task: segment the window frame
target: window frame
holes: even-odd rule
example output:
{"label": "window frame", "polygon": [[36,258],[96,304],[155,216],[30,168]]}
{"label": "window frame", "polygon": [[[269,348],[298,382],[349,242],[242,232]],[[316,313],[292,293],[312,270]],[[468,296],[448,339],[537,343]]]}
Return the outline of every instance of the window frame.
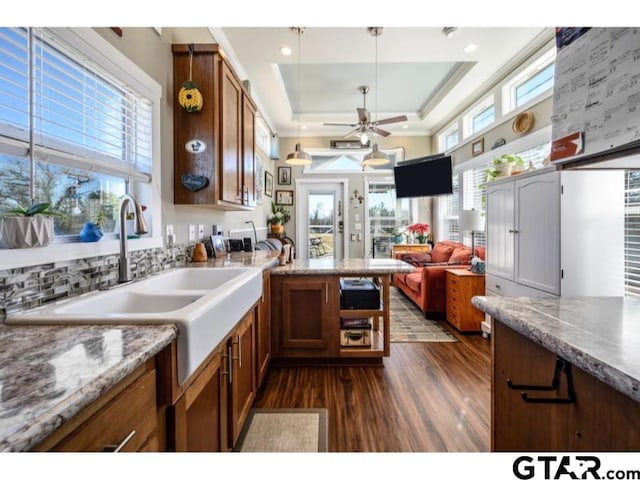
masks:
{"label": "window frame", "polygon": [[[497,122],[497,111],[495,103],[495,94],[492,92],[481,100],[475,103],[473,107],[462,117],[463,121],[463,139],[466,140],[478,134],[479,133],[488,129]],[[480,129],[476,131],[473,128],[474,119],[493,106],[494,108],[494,117],[491,122]]]}
{"label": "window frame", "polygon": [[[462,139],[461,130],[458,120],[445,129],[438,136],[438,151],[443,152],[448,151],[456,147],[461,144]],[[447,138],[455,133],[458,133],[458,138],[455,144],[454,143],[451,147],[447,147]]]}
{"label": "window frame", "polygon": [[[140,202],[151,207],[147,219],[150,223],[151,234],[128,242],[129,250],[134,251],[161,247],[163,243],[161,210],[162,206],[160,189],[161,181],[161,106],[162,86],[92,28],[44,28],[45,31],[69,45],[97,65],[152,102],[151,109],[152,113],[151,148],[152,161],[151,170],[151,181],[146,188],[139,188],[134,184],[132,190]],[[114,254],[119,252],[119,239],[104,238],[99,242],[86,243],[82,242],[65,242],[53,243],[45,247],[25,249],[0,249],[0,264],[3,270],[47,263],[67,261],[91,257]],[[6,152],[13,150],[19,155],[24,155],[25,147],[15,140],[3,139]]]}

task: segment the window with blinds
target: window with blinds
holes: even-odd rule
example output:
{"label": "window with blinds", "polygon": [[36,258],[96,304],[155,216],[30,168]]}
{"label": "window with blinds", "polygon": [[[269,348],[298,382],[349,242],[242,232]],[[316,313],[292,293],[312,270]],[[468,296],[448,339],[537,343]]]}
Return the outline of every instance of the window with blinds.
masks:
{"label": "window with blinds", "polygon": [[640,296],[640,171],[625,171],[625,249],[624,253],[625,263],[625,294],[631,296]]}
{"label": "window with blinds", "polygon": [[57,235],[76,235],[86,221],[103,220],[106,233],[115,226],[115,208],[121,195],[136,182],[149,183],[151,179],[152,161],[152,102],[132,89],[45,29],[0,28],[0,172],[0,208],[15,202],[24,205],[34,202],[48,202],[63,215],[55,218]]}
{"label": "window with blinds", "polygon": [[443,240],[460,241],[459,218],[459,175],[457,172],[452,175],[452,194],[439,197],[438,206],[439,211],[438,214],[438,231],[441,238],[437,240]]}

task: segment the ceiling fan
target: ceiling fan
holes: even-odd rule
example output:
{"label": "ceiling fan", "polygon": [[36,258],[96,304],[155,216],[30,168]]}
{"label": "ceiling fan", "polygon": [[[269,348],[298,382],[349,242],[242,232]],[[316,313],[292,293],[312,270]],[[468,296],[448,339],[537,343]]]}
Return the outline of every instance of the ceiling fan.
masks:
{"label": "ceiling fan", "polygon": [[373,134],[388,137],[391,133],[378,127],[378,126],[398,122],[407,121],[407,117],[404,115],[373,121],[371,121],[370,113],[366,107],[366,96],[369,90],[369,86],[361,86],[357,88],[363,95],[363,108],[357,108],[358,119],[358,123],[323,123],[324,126],[342,126],[357,127],[348,133],[343,137],[346,138],[355,135],[360,137],[361,142],[363,145],[367,143],[370,135]]}

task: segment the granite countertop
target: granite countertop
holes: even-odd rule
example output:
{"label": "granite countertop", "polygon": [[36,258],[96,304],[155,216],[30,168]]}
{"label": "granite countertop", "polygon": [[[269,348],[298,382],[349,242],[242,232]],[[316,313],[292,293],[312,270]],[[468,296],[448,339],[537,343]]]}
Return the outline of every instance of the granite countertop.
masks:
{"label": "granite countertop", "polygon": [[273,275],[313,275],[334,274],[357,275],[382,275],[394,273],[409,273],[415,271],[414,267],[402,261],[393,259],[346,259],[342,260],[332,259],[300,259],[296,259],[291,263],[284,266],[278,266],[271,271]]}
{"label": "granite countertop", "polygon": [[31,449],[137,368],[172,342],[177,336],[177,329],[174,325],[134,326],[10,326],[0,325],[0,451],[26,451]]}
{"label": "granite countertop", "polygon": [[585,297],[581,298],[561,297],[490,297],[478,296],[471,299],[474,305],[497,320],[515,330],[592,375],[613,388],[640,402],[640,297]]}

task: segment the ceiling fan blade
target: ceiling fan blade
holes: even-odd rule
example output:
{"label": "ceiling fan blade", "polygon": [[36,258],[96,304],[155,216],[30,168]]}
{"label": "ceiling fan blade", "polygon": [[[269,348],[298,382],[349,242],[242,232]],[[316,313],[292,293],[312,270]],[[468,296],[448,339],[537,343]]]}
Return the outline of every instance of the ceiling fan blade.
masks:
{"label": "ceiling fan blade", "polygon": [[344,126],[355,127],[359,125],[360,124],[354,123],[349,124],[345,123],[323,123],[323,126]]}
{"label": "ceiling fan blade", "polygon": [[374,133],[383,137],[386,137],[390,135],[390,132],[386,131],[376,127],[373,126],[369,129]]}
{"label": "ceiling fan blade", "polygon": [[351,136],[353,136],[360,131],[360,128],[357,128],[344,135],[343,138],[347,138]]}
{"label": "ceiling fan blade", "polygon": [[368,123],[369,121],[369,113],[366,108],[357,108],[358,117],[360,122],[363,123]]}
{"label": "ceiling fan blade", "polygon": [[400,116],[380,120],[373,122],[376,125],[381,125],[399,122],[406,121],[407,121],[407,117],[404,115]]}

